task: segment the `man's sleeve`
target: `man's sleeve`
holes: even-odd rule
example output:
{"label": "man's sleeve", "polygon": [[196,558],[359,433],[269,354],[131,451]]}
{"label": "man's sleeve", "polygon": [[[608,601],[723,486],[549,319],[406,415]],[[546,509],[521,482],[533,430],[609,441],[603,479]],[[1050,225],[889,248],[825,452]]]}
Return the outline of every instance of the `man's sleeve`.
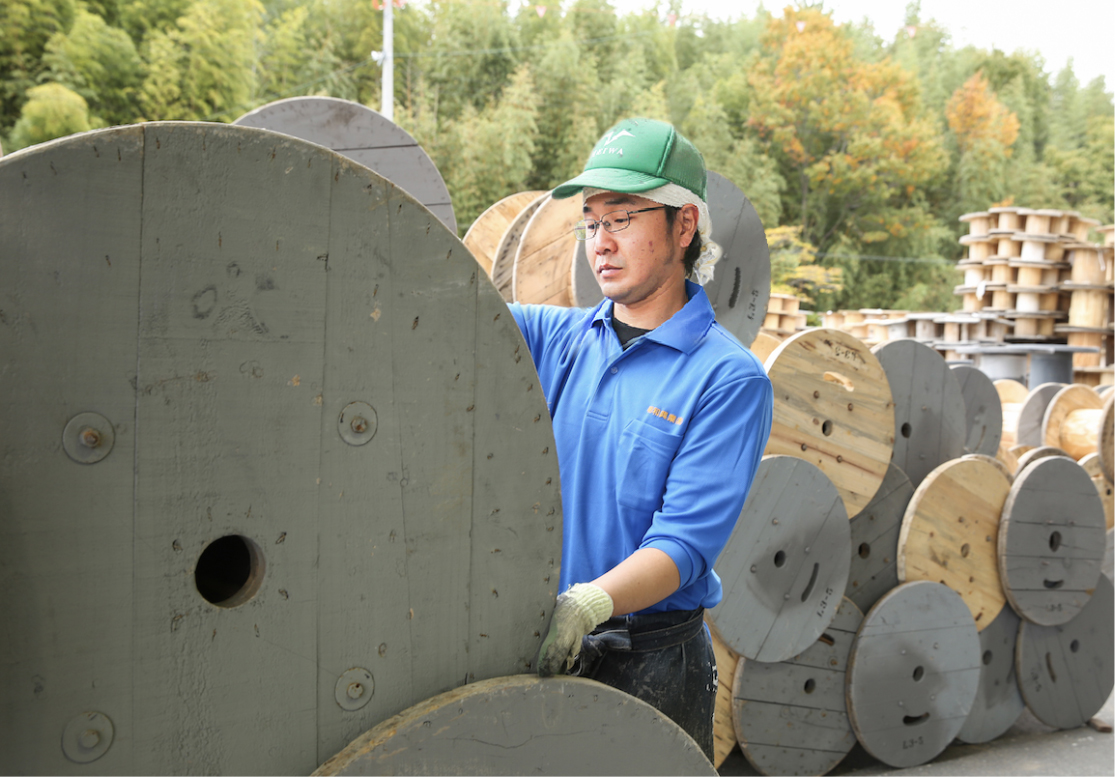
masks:
{"label": "man's sleeve", "polygon": [[709,572],[731,534],[754,478],[770,432],[772,419],[772,387],[765,373],[737,380],[709,392],[693,415],[669,471],[662,508],[656,513],[641,546],[656,548],[668,554],[678,567],[681,588],[688,586]]}

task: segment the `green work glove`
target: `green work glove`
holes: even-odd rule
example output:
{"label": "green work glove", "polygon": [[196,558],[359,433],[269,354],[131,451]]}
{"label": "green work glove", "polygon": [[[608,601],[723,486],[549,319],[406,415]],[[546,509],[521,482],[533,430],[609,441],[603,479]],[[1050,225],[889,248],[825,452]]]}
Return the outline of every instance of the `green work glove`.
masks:
{"label": "green work glove", "polygon": [[549,631],[540,649],[538,664],[538,674],[543,677],[565,672],[569,668],[580,651],[582,638],[611,616],[613,611],[613,601],[607,592],[593,584],[575,584],[566,592],[558,596]]}

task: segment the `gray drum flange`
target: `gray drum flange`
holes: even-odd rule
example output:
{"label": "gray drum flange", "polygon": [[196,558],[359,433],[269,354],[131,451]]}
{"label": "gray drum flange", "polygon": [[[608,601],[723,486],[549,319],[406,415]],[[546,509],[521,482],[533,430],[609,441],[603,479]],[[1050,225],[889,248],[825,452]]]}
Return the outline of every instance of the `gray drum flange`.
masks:
{"label": "gray drum flange", "polygon": [[1103,707],[1115,684],[1112,657],[1115,647],[1113,636],[1115,605],[1112,583],[1105,575],[1100,575],[1093,596],[1076,617],[1060,626],[1042,626],[1023,620],[1019,631],[1015,657],[1022,697],[1037,718],[1048,725],[1064,729],[1077,727],[1087,722]]}
{"label": "gray drum flange", "polygon": [[301,138],[334,150],[357,163],[369,168],[403,189],[433,213],[447,228],[456,233],[457,225],[451,199],[444,180],[431,158],[408,132],[381,114],[359,103],[327,96],[302,96],[278,100],[256,108],[234,120],[233,125],[270,130]]}
{"label": "gray drum flange", "polygon": [[965,416],[965,401],[958,380],[947,364],[935,350],[917,340],[907,338],[883,342],[871,349],[886,373],[894,402],[895,428],[893,462],[903,469],[915,489],[929,473],[941,464],[963,455],[967,431]]}
{"label": "gray drum flange", "polygon": [[953,365],[951,368],[960,385],[965,404],[967,433],[964,449],[965,454],[983,454],[993,457],[997,455],[1002,435],[1002,404],[993,382],[985,373],[968,365]]}
{"label": "gray drum flange", "polygon": [[1045,412],[1049,404],[1057,393],[1066,386],[1062,383],[1044,383],[1030,390],[1019,411],[1018,424],[1016,436],[1016,444],[1036,447],[1044,445],[1044,437],[1042,428]]}
{"label": "gray drum flange", "polygon": [[899,584],[897,572],[898,540],[905,511],[914,493],[914,488],[899,467],[891,463],[879,490],[868,505],[858,514],[850,519],[851,551],[848,584],[844,595],[863,611],[867,611],[884,594]]}
{"label": "gray drum flange", "polygon": [[926,763],[943,751],[960,731],[972,707],[979,681],[981,654],[977,630],[967,606],[955,592],[943,585],[926,580],[902,584],[880,599],[866,615],[850,652],[847,682],[848,714],[859,741],[872,756],[891,766],[902,768]]}
{"label": "gray drum flange", "polygon": [[[0,622],[11,635],[0,670],[0,688],[28,687],[31,676],[43,677],[47,693],[15,695],[0,706],[0,773],[63,773],[69,769],[57,737],[76,712],[99,709],[112,717],[116,741],[96,764],[101,773],[308,773],[359,732],[431,696],[475,680],[530,671],[556,595],[562,530],[559,474],[549,414],[525,343],[506,306],[462,243],[432,213],[390,181],[322,146],[266,130],[216,124],[155,122],[83,133],[0,159],[0,287],[6,294],[0,338],[6,373],[0,387],[0,441],[21,454],[0,456],[0,492],[6,541],[0,544]],[[58,450],[64,420],[90,408],[115,422],[114,452],[94,466],[77,466]],[[216,546],[248,550],[217,568],[248,574],[233,605],[205,600],[196,582],[211,573],[199,562]],[[374,442],[353,447],[338,435],[338,418],[352,401],[371,401],[378,417]],[[346,712],[334,699],[337,677],[350,666],[375,674],[375,693],[360,710]]]}
{"label": "gray drum flange", "polygon": [[1031,622],[1048,626],[1063,624],[1075,617],[1087,603],[1101,573],[1106,525],[1102,503],[1090,476],[1077,462],[1062,456],[1050,456],[1036,461],[1020,471],[1009,492],[1003,508],[997,545],[997,554],[1001,581],[1008,601],[1018,614]]}
{"label": "gray drum flange", "polygon": [[744,657],[766,662],[783,661],[805,650],[818,638],[834,616],[847,584],[850,548],[848,520],[842,499],[829,479],[813,464],[788,456],[764,456],[740,517],[715,567],[724,585],[723,601],[709,611],[709,619],[721,639],[732,650]]}
{"label": "gray drum flange", "polygon": [[988,742],[1005,733],[1015,722],[1025,707],[1019,688],[1015,665],[1015,650],[1020,621],[1018,615],[1009,607],[1003,607],[989,626],[979,633],[981,652],[981,666],[978,690],[969,715],[956,737],[961,741],[972,744]]}
{"label": "gray drum flange", "polygon": [[[377,775],[400,774],[516,775],[531,774],[579,775],[612,774],[672,775],[685,774],[716,776],[717,772],[696,743],[682,728],[647,703],[601,683],[579,677],[540,678],[535,675],[521,675],[476,682],[423,701],[362,734],[319,767],[313,775]],[[634,743],[630,748],[617,743]]]}
{"label": "gray drum flange", "polygon": [[864,614],[846,597],[837,610],[836,616],[818,640],[799,655],[783,662],[769,663],[740,659],[734,675],[732,717],[738,742],[745,757],[763,775],[819,775],[827,773],[838,764],[857,742],[848,720],[845,696],[845,680],[849,651]]}

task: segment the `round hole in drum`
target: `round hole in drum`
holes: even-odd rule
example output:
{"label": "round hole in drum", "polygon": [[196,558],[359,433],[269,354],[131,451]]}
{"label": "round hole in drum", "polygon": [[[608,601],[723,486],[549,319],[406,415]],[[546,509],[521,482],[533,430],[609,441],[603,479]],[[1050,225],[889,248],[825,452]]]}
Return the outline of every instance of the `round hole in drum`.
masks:
{"label": "round hole in drum", "polygon": [[1052,551],[1056,551],[1059,549],[1061,542],[1061,534],[1055,530],[1050,536],[1049,542],[1049,546]]}
{"label": "round hole in drum", "polygon": [[832,432],[833,426],[833,422],[830,420],[825,420],[822,424],[822,433],[826,436],[830,436]]}
{"label": "round hole in drum", "polygon": [[774,558],[774,562],[775,566],[780,568],[785,565],[786,560],[786,556],[785,552],[780,550],[775,554]]}
{"label": "round hole in drum", "polygon": [[991,650],[985,650],[982,656],[982,663],[985,665],[989,665],[993,658],[993,654]]}
{"label": "round hole in drum", "polygon": [[195,570],[194,579],[197,590],[205,600],[219,607],[229,608],[236,607],[249,601],[259,590],[264,574],[265,564],[262,552],[257,544],[250,539],[239,535],[227,535],[212,542],[204,550],[198,560]]}
{"label": "round hole in drum", "polygon": [[859,545],[858,550],[858,554],[861,558],[866,559],[870,556],[871,548],[869,543],[864,542]]}
{"label": "round hole in drum", "polygon": [[915,668],[913,674],[913,678],[916,682],[920,682],[924,676],[924,669],[921,665]]}
{"label": "round hole in drum", "polygon": [[910,438],[912,431],[912,427],[909,422],[905,422],[900,426],[900,431],[901,435],[905,438]]}
{"label": "round hole in drum", "polygon": [[1079,640],[1073,639],[1070,644],[1070,648],[1071,652],[1075,653],[1079,651],[1080,647]]}
{"label": "round hole in drum", "polygon": [[816,684],[814,679],[810,678],[811,679],[807,679],[804,685],[804,689],[805,693],[810,694],[814,692]]}

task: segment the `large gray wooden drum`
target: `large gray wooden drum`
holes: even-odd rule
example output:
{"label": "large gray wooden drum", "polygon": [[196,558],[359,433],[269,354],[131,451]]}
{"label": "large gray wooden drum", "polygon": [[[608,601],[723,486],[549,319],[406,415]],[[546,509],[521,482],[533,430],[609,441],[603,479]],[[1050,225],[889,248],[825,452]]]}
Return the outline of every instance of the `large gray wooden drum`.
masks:
{"label": "large gray wooden drum", "polygon": [[367,731],[322,765],[315,775],[600,775],[714,775],[718,774],[692,738],[682,728],[645,702],[596,681],[573,677],[542,679],[536,676],[524,675],[485,680],[439,695],[413,707]]}
{"label": "large gray wooden drum", "polygon": [[979,633],[981,651],[981,666],[978,690],[971,710],[957,737],[961,741],[974,744],[988,742],[1005,733],[1019,717],[1025,706],[1019,688],[1014,658],[1020,619],[1010,607],[1003,607],[990,626]]}
{"label": "large gray wooden drum", "polygon": [[1018,614],[1034,623],[1050,626],[1066,623],[1078,614],[1091,596],[1101,572],[1106,526],[1102,502],[1088,473],[1072,459],[1061,456],[1050,456],[1035,461],[1019,473],[1004,504],[997,546],[1000,575],[1007,599]]}
{"label": "large gray wooden drum", "polygon": [[346,157],[369,168],[403,189],[432,212],[447,228],[456,233],[457,225],[448,189],[438,169],[427,153],[408,132],[381,114],[359,103],[326,96],[303,96],[279,100],[256,108],[235,120],[234,125],[272,130],[307,140],[334,150]]}
{"label": "large gray wooden drum", "polygon": [[723,601],[708,612],[709,620],[729,649],[747,658],[768,662],[785,661],[812,645],[834,617],[847,583],[850,547],[847,513],[835,487],[816,466],[792,456],[764,456],[736,525],[714,568],[723,581]]}
{"label": "large gray wooden drum", "polygon": [[471,681],[530,670],[557,591],[561,531],[558,471],[548,413],[526,347],[504,304],[462,244],[425,208],[389,181],[321,146],[259,129],[191,123],[154,123],[87,133],[11,155],[0,162],[0,284],[5,296],[0,342],[6,373],[0,384],[0,492],[5,537],[0,546],[0,622],[3,628],[0,772],[57,774],[308,773],[362,731],[420,701]]}
{"label": "large gray wooden drum", "polygon": [[891,766],[902,768],[925,763],[943,751],[961,729],[971,709],[979,681],[981,654],[977,630],[967,607],[959,595],[943,585],[925,580],[902,584],[881,598],[866,615],[850,652],[847,682],[848,714],[859,741],[871,755]]}
{"label": "large gray wooden drum", "polygon": [[845,696],[845,677],[851,644],[863,619],[863,613],[846,597],[838,609],[835,617],[816,642],[800,654],[785,662],[771,663],[739,659],[734,675],[732,715],[737,739],[744,756],[763,775],[824,775],[839,763],[855,744],[856,739],[848,720]]}
{"label": "large gray wooden drum", "polygon": [[895,427],[893,460],[909,478],[915,489],[931,471],[943,463],[963,455],[967,438],[966,406],[964,397],[955,374],[935,350],[916,340],[907,338],[884,342],[871,349],[886,373],[894,402]]}
{"label": "large gray wooden drum", "polygon": [[1064,625],[1044,626],[1025,621],[1020,626],[1016,651],[1016,662],[1022,696],[1035,717],[1048,725],[1066,729],[1083,725],[1103,707],[1115,684],[1113,669],[1115,606],[1112,583],[1105,575],[1101,575],[1091,598],[1078,615]]}
{"label": "large gray wooden drum", "polygon": [[981,454],[994,457],[998,452],[1002,436],[1003,417],[1001,401],[994,384],[988,376],[980,370],[968,365],[952,365],[951,369],[960,386],[965,405],[967,435],[963,450],[967,454]]}
{"label": "large gray wooden drum", "polygon": [[912,485],[901,469],[892,462],[879,490],[871,501],[861,512],[850,519],[851,546],[850,567],[847,587],[844,595],[863,611],[867,611],[884,594],[899,584],[897,569],[898,541],[905,511],[914,493]]}

